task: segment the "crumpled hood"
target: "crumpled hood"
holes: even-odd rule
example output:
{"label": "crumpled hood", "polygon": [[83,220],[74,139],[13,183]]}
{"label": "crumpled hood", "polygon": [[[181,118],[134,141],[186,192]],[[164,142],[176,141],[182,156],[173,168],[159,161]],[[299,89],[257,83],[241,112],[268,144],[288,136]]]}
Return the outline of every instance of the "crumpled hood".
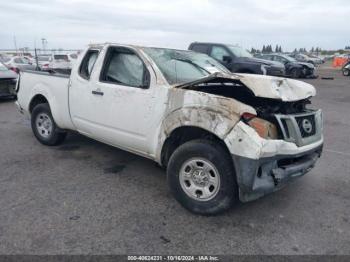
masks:
{"label": "crumpled hood", "polygon": [[299,62],[296,64],[303,65],[304,65],[310,68],[314,68],[315,66],[313,64],[305,62]]}
{"label": "crumpled hood", "polygon": [[[307,83],[300,81],[292,79],[269,76],[264,75],[246,74],[230,74],[219,72],[210,75],[201,79],[186,83],[173,86],[177,88],[190,89],[196,90],[194,88],[189,88],[195,85],[210,82],[214,82],[218,79],[218,82],[224,82],[226,78],[226,80],[238,80],[253,92],[255,96],[260,97],[282,100],[283,101],[296,101],[308,98],[316,95],[316,91],[314,87]],[[233,85],[232,88],[236,88]]]}

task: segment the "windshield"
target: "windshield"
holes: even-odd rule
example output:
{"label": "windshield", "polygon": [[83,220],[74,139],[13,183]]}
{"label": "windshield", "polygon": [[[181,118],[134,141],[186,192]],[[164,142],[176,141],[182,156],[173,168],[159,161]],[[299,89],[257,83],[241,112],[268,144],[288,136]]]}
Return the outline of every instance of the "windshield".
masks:
{"label": "windshield", "polygon": [[291,62],[296,62],[297,60],[292,57],[284,55],[281,55],[281,57],[285,57],[284,58]]}
{"label": "windshield", "polygon": [[0,71],[8,71],[8,68],[0,62]]}
{"label": "windshield", "polygon": [[218,72],[230,73],[227,69],[215,60],[205,54],[197,53],[190,51],[176,50],[172,49],[154,48],[142,48],[148,56],[149,55],[156,64],[170,85],[171,84],[177,84],[189,82],[205,77],[213,73]]}
{"label": "windshield", "polygon": [[253,57],[248,51],[238,46],[227,45],[229,46],[227,46],[233,54],[237,57]]}
{"label": "windshield", "polygon": [[68,61],[68,56],[66,55],[54,55],[54,59],[57,60],[64,60]]}
{"label": "windshield", "polygon": [[38,56],[38,61],[42,62],[47,61],[49,61],[49,57],[47,56]]}

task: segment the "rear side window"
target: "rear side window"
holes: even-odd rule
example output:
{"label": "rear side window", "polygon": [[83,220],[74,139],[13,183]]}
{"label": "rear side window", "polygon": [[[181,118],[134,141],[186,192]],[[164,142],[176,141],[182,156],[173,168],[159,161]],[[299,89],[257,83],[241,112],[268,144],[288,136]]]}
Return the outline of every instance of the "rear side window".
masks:
{"label": "rear side window", "polygon": [[133,51],[123,48],[111,48],[107,55],[106,60],[103,71],[101,75],[101,81],[134,87],[143,87],[146,71],[147,70],[144,65],[141,59]]}
{"label": "rear side window", "polygon": [[98,50],[89,50],[86,54],[82,61],[79,71],[80,76],[86,79],[89,79],[94,65],[97,59],[99,52]]}
{"label": "rear side window", "polygon": [[190,49],[193,51],[197,52],[202,53],[208,54],[209,47],[208,45],[200,44],[193,44]]}

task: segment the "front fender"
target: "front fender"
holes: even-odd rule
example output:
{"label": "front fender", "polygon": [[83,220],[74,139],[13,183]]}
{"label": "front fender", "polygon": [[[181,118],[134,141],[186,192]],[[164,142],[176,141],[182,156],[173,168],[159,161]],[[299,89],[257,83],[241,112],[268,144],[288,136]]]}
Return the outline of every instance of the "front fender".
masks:
{"label": "front fender", "polygon": [[[242,113],[247,112],[254,114],[257,112],[252,108],[234,99],[188,90],[178,90],[175,92],[185,92],[180,95],[181,99],[171,99],[169,104],[176,105],[175,110],[168,110],[169,113],[163,118],[160,128],[156,153],[156,158],[159,162],[161,159],[161,152],[165,141],[175,129],[186,126],[197,127],[205,130],[213,134],[224,141],[224,140],[227,135],[233,128],[240,119]],[[178,104],[173,100],[182,101]]]}

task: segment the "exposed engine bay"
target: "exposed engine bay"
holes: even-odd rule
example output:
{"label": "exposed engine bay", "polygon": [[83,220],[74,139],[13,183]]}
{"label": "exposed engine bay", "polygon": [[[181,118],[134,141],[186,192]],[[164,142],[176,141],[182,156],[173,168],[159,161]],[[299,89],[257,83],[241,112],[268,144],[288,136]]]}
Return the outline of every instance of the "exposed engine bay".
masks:
{"label": "exposed engine bay", "polygon": [[[251,90],[238,80],[229,79],[225,79],[225,81],[216,81],[219,79],[213,79],[213,80],[187,87],[186,89],[193,89],[197,91],[203,92],[226,97],[235,99],[254,108],[257,113],[257,117],[267,121],[265,122],[262,121],[255,124],[264,125],[264,130],[269,130],[269,134],[263,134],[262,137],[279,138],[283,138],[283,133],[275,116],[276,114],[281,115],[285,115],[309,113],[313,112],[313,110],[306,107],[311,103],[310,98],[306,98],[298,101],[284,101],[276,99],[256,96]],[[243,116],[243,121],[247,123],[254,118],[253,117]],[[250,125],[255,123],[253,121]],[[269,128],[266,127],[270,124]]]}

